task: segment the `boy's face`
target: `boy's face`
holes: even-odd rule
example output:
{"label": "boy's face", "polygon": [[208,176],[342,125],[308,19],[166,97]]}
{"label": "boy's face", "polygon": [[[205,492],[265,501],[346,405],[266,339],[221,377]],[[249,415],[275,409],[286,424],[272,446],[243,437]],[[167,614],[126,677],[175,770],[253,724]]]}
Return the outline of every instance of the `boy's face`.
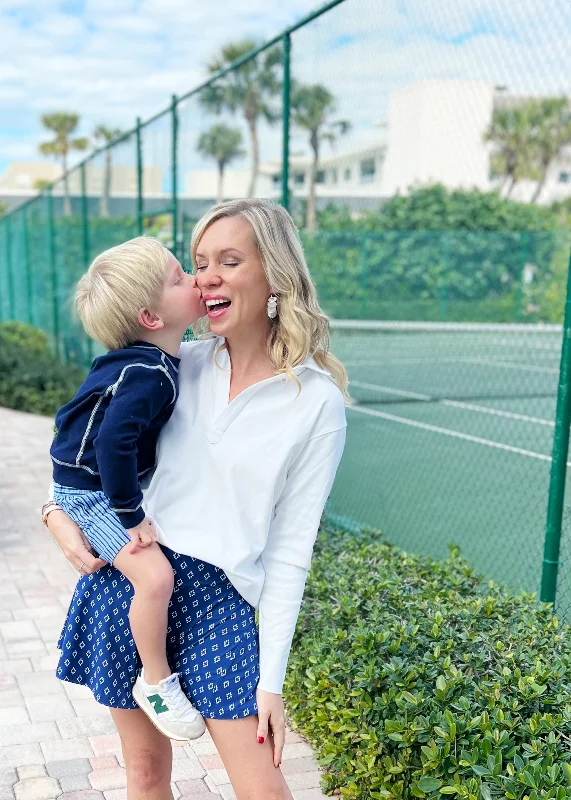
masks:
{"label": "boy's face", "polygon": [[166,327],[176,327],[184,330],[206,314],[206,310],[200,290],[197,286],[195,276],[184,272],[180,264],[173,255],[169,254],[166,279],[164,285],[161,299],[157,313],[163,321]]}

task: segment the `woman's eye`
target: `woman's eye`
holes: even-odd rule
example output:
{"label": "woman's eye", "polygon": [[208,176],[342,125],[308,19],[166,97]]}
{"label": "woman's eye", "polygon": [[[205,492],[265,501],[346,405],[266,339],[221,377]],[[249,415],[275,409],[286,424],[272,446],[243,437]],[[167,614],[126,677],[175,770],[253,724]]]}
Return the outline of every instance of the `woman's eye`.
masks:
{"label": "woman's eye", "polygon": [[237,267],[239,263],[235,262],[225,262],[224,266],[231,267]]}
{"label": "woman's eye", "polygon": [[207,265],[197,265],[196,270],[197,271],[199,271],[207,268]]}

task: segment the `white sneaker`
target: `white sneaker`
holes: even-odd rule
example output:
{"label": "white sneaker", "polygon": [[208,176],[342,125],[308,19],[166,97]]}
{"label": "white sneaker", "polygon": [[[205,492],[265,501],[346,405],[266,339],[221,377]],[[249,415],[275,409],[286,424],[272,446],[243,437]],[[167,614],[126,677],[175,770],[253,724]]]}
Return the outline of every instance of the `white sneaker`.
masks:
{"label": "white sneaker", "polygon": [[133,688],[133,696],[138,705],[150,719],[157,729],[166,736],[172,739],[183,741],[200,737],[204,733],[205,725],[203,717],[187,698],[180,685],[178,673],[174,673],[160,681],[158,685],[148,685],[145,681],[141,669]]}

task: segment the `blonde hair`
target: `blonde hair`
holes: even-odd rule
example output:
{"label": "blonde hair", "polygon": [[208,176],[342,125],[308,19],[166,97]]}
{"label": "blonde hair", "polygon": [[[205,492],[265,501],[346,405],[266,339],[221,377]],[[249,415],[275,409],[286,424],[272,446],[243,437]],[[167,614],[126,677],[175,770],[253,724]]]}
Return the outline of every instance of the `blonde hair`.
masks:
{"label": "blonde hair", "polygon": [[105,251],[95,258],[88,270],[78,283],[75,298],[77,312],[88,335],[109,350],[120,349],[140,338],[139,311],[143,308],[153,309],[159,303],[167,273],[169,251],[156,238],[140,236]]}
{"label": "blonde hair", "polygon": [[272,324],[268,345],[268,354],[276,374],[284,374],[301,386],[293,369],[312,356],[320,368],[329,372],[333,381],[347,399],[347,373],[341,362],[330,353],[329,320],[319,307],[316,292],[306,262],[298,232],[290,216],[284,208],[270,201],[258,199],[239,199],[213,206],[199,221],[193,231],[191,246],[192,260],[196,267],[196,253],[197,247],[206,229],[216,221],[225,218],[239,216],[247,220],[251,225],[269,285],[278,298],[278,315]]}

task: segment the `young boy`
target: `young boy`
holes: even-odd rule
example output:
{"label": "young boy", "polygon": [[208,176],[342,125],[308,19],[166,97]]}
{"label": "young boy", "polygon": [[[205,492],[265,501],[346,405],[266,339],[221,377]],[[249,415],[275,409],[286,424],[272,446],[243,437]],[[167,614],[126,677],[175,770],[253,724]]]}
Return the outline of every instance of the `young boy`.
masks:
{"label": "young boy", "polygon": [[95,551],[124,574],[135,589],[130,611],[131,629],[143,666],[132,691],[136,702],[163,734],[178,740],[196,738],[204,732],[204,720],[182,692],[177,673],[172,674],[166,656],[167,607],[173,590],[173,570],[159,547],[152,522],[145,514],[139,479],[154,467],[158,433],[171,416],[178,393],[178,352],[186,328],[206,313],[194,276],[185,274],[177,260],[156,238],[139,237],[108,250],[96,258],[78,284],[75,303],[86,332],[110,351],[94,361],[88,376],[72,400],[60,409],[56,417],[56,435],[50,451],[53,462],[54,499],[79,526]]}

